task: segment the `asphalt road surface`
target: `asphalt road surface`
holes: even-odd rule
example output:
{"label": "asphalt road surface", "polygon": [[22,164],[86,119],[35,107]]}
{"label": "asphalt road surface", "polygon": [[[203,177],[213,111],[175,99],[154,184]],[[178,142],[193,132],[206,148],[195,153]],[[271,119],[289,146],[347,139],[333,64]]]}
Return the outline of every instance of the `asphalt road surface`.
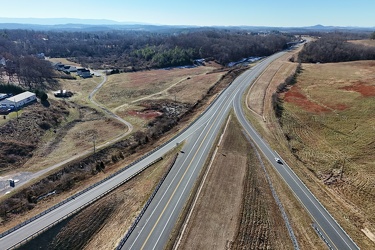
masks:
{"label": "asphalt road surface", "polygon": [[322,236],[321,237],[325,240],[328,247],[332,249],[359,249],[357,245],[353,241],[340,226],[323,206],[310,191],[291,169],[284,160],[280,163],[276,162],[276,157],[281,159],[280,155],[273,151],[255,130],[250,124],[243,113],[241,102],[241,94],[244,90],[238,92],[233,104],[235,113],[240,122],[243,127],[253,140],[264,155],[279,173],[297,198],[302,204],[308,212],[313,220],[315,227],[317,227]]}
{"label": "asphalt road surface", "polygon": [[176,162],[172,172],[168,176],[161,187],[158,193],[149,206],[136,228],[125,243],[122,249],[163,249],[164,245],[168,242],[170,234],[189,195],[196,178],[205,162],[212,147],[229,112],[232,107],[235,98],[241,97],[245,89],[267,66],[274,59],[283,54],[279,54],[265,60],[241,75],[222,93],[218,99],[199,120],[197,129],[193,129],[193,134],[188,138],[183,150],[185,153],[180,155]]}
{"label": "asphalt road surface", "polygon": [[186,130],[163,147],[122,173],[73,200],[14,232],[0,239],[0,246],[5,249],[9,248],[38,231],[48,226],[101,194],[106,192],[120,182],[127,178],[152,161],[160,157],[179,143],[186,140],[182,152],[177,159],[175,164],[135,229],[126,242],[122,249],[162,249],[168,241],[169,237],[183,206],[187,200],[194,182],[206,160],[217,136],[230,110],[234,106],[241,123],[260,149],[279,172],[298,198],[309,212],[315,223],[323,233],[325,238],[334,249],[357,249],[357,247],[323,207],[295,175],[286,164],[277,164],[274,160],[277,155],[267,145],[244,118],[241,107],[240,100],[245,90],[268,65],[272,61],[285,53],[281,52],[265,59],[256,66],[240,75],[220,96],[202,116]]}

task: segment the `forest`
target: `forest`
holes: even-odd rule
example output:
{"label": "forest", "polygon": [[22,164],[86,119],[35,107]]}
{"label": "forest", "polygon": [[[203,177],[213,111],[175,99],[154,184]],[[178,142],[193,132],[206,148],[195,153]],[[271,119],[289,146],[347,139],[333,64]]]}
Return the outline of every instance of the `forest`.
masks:
{"label": "forest", "polygon": [[271,32],[262,35],[245,31],[217,29],[200,29],[196,28],[172,33],[165,32],[161,33],[155,33],[147,31],[131,31],[83,32],[15,30],[0,30],[0,55],[15,62],[22,56],[44,53],[47,57],[60,57],[71,58],[87,67],[100,68],[115,68],[136,70],[150,68],[157,68],[192,64],[193,59],[210,58],[224,65],[232,61],[236,61],[245,57],[256,56],[266,56],[286,48],[286,43],[295,40],[294,36],[277,32]]}
{"label": "forest", "polygon": [[337,33],[328,33],[323,35],[315,41],[305,44],[303,50],[299,54],[298,61],[305,63],[322,63],[341,62],[361,60],[375,60],[375,48],[373,47],[357,44],[351,43],[350,40],[365,39],[372,38],[374,33],[370,36],[365,36],[359,34]]}
{"label": "forest", "polygon": [[[116,69],[123,72],[135,71],[148,69],[192,65],[195,59],[214,60],[223,65],[249,57],[263,57],[288,48],[288,43],[297,41],[301,38],[295,34],[276,31],[271,31],[258,33],[246,30],[215,28],[191,28],[185,29],[156,32],[141,30],[117,30],[89,32],[19,30],[0,30],[0,82],[17,82],[28,89],[43,88],[42,82],[54,82],[55,73],[49,62],[40,59],[40,55],[50,57],[60,57],[67,58],[84,66],[97,69]],[[347,40],[370,38],[368,34],[348,32],[332,32],[330,33],[310,33],[309,35],[320,38],[305,45],[298,58],[298,62],[316,63],[335,62],[357,60],[375,60],[375,52],[373,48],[351,43]]]}

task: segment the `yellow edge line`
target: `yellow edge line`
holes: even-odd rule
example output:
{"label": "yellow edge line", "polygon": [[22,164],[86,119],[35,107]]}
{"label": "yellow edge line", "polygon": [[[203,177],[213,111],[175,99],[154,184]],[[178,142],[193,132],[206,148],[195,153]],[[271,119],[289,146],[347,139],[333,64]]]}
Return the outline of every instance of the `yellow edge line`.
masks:
{"label": "yellow edge line", "polygon": [[173,197],[175,193],[179,187],[184,177],[191,166],[191,165],[203,144],[210,131],[215,124],[215,122],[218,118],[220,116],[217,116],[212,124],[209,129],[198,148],[195,153],[193,157],[180,180],[177,185],[169,199],[162,211],[153,227],[150,232],[145,241],[140,249],[144,249],[145,246],[150,237],[154,230],[156,226],[159,222],[169,204]]}

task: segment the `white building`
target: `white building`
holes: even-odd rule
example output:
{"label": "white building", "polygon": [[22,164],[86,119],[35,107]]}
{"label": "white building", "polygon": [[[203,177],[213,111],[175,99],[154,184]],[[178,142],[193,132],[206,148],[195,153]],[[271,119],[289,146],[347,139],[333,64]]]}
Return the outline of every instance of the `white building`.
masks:
{"label": "white building", "polygon": [[0,101],[0,105],[2,108],[6,108],[17,109],[30,103],[34,101],[36,101],[36,97],[35,93],[34,93],[27,91],[20,94],[7,98],[4,100]]}

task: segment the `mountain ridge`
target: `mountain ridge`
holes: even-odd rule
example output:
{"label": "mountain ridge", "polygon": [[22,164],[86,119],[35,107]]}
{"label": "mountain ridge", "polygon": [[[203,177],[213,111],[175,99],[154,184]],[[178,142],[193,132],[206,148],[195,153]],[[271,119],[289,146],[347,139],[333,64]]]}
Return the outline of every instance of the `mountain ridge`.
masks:
{"label": "mountain ridge", "polygon": [[171,25],[153,24],[137,22],[122,22],[106,19],[91,19],[69,18],[12,18],[0,17],[0,29],[20,29],[43,30],[53,30],[70,31],[74,30],[81,31],[95,31],[118,30],[127,30],[131,29],[144,30],[153,30],[163,28],[203,28],[201,27],[210,28],[227,28],[250,29],[259,31],[277,29],[277,30],[294,31],[300,31],[304,30],[313,31],[350,30],[373,31],[375,27],[336,26],[325,26],[321,24],[310,26],[279,27],[273,26],[252,26],[248,25],[228,26],[223,26],[219,25],[215,26],[180,25]]}

